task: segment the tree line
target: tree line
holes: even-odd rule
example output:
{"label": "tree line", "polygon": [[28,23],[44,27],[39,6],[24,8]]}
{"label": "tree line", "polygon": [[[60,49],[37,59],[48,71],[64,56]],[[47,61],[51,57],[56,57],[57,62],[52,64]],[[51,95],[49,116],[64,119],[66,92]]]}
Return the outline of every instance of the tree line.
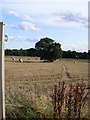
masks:
{"label": "tree line", "polygon": [[[21,48],[20,50],[16,49],[11,49],[13,50],[9,49],[5,49],[5,55],[8,56],[25,56],[36,57],[40,57],[38,52],[39,51],[34,48],[27,49],[23,49]],[[78,52],[69,50],[67,51],[62,51],[62,58],[71,58],[84,59],[88,59],[88,53],[86,52]]]}
{"label": "tree line", "polygon": [[62,58],[71,58],[82,59],[86,59],[90,58],[90,49],[88,53],[86,52],[78,52],[69,50],[67,51],[62,51],[61,46],[61,44],[59,43],[57,43],[53,40],[49,38],[43,38],[35,44],[35,48],[26,49],[22,49],[22,48],[18,50],[19,49],[12,49],[12,50],[10,49],[6,49],[5,51],[5,55],[8,56],[25,56],[36,57],[36,56],[43,60],[47,60],[51,62],[57,59]]}

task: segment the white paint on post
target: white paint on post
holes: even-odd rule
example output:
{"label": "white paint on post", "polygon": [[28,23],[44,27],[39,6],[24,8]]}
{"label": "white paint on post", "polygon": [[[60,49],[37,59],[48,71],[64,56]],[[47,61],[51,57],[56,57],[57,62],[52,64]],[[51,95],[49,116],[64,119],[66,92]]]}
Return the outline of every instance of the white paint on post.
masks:
{"label": "white paint on post", "polygon": [[4,45],[5,31],[5,24],[2,22],[0,22],[0,120],[4,120],[5,118],[5,87],[4,74]]}

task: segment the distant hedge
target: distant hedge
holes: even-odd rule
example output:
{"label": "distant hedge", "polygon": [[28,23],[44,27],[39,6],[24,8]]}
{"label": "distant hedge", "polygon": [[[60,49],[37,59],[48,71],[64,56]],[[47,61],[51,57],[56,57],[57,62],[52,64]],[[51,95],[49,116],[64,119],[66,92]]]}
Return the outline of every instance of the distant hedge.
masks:
{"label": "distant hedge", "polygon": [[[37,57],[35,56],[40,57],[39,55],[39,51],[37,49],[33,48],[28,49],[24,49],[20,48],[22,49],[17,50],[19,49],[11,49],[13,50],[9,49],[5,49],[5,55],[8,56],[26,56],[35,57]],[[63,51],[62,56],[62,58],[70,58],[83,59],[90,59],[90,49],[88,53],[86,52],[78,52],[69,50],[67,51]]]}

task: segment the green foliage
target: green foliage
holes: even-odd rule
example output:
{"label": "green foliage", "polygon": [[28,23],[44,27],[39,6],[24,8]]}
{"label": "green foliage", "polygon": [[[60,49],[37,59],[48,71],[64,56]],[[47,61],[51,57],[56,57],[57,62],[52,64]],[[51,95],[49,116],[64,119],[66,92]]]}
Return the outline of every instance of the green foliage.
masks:
{"label": "green foliage", "polygon": [[52,62],[57,59],[62,57],[62,55],[61,44],[54,42],[55,41],[49,38],[42,38],[40,41],[35,44],[35,48],[39,51],[39,57],[40,55],[41,59],[46,60]]}
{"label": "green foliage", "polygon": [[27,56],[31,56],[36,57],[37,56],[38,58],[39,54],[38,51],[34,48],[29,48],[31,49],[27,49]]}
{"label": "green foliage", "polygon": [[89,55],[87,55],[89,54],[85,52],[81,53],[83,52],[78,52],[69,50],[67,51],[63,51],[63,53],[62,57],[65,58],[70,58],[83,59],[88,59],[89,58],[90,59]]}
{"label": "green foliage", "polygon": [[67,51],[63,51],[63,57],[68,58],[78,58],[77,53],[76,55],[76,51],[67,50],[69,51],[65,52]]}
{"label": "green foliage", "polygon": [[11,55],[12,57],[13,54],[11,49],[6,49],[5,51],[5,55]]}
{"label": "green foliage", "polygon": [[33,57],[37,56],[38,58],[38,51],[36,49],[32,48],[24,50],[21,48],[20,50],[14,49],[13,50],[7,49],[5,51],[5,55],[10,56],[8,55],[15,56],[29,56]]}
{"label": "green foliage", "polygon": [[36,57],[41,57],[41,59],[51,61],[52,63],[52,61],[62,57],[63,58],[69,58],[84,59],[90,59],[90,49],[87,54],[86,52],[81,53],[83,52],[70,51],[72,50],[64,51],[62,52],[61,48],[61,44],[54,42],[55,41],[49,38],[42,38],[40,41],[35,44],[35,48],[26,49],[22,49],[22,48],[19,50],[15,49],[11,50],[12,49],[6,49],[5,51],[5,55],[8,56],[29,56],[34,57],[38,56]]}

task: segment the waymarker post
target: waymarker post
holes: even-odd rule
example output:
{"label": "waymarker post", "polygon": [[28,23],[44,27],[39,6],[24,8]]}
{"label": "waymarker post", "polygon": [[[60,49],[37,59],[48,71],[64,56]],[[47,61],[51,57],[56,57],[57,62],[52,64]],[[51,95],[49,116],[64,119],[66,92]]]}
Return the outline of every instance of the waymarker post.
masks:
{"label": "waymarker post", "polygon": [[1,22],[0,23],[0,120],[5,120],[5,87],[4,74],[4,46],[5,32],[5,23]]}

